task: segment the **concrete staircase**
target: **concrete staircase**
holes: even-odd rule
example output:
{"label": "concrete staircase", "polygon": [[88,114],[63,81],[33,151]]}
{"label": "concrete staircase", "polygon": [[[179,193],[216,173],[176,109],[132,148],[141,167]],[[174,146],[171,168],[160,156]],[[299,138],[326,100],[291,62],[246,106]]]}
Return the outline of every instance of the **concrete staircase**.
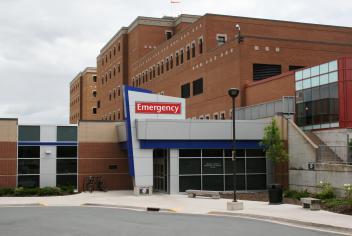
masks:
{"label": "concrete staircase", "polygon": [[343,162],[337,154],[328,146],[316,135],[314,133],[310,131],[306,131],[305,133],[308,138],[315,144],[318,146],[317,153],[317,162],[320,163],[343,163]]}

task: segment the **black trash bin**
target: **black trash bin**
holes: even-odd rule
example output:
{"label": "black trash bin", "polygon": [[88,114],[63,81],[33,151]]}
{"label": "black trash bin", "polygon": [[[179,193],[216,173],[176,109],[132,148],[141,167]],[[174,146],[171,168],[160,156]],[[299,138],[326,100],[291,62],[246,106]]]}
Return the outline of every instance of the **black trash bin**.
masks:
{"label": "black trash bin", "polygon": [[269,204],[281,204],[283,199],[283,194],[282,185],[280,184],[269,184],[268,189],[269,200]]}

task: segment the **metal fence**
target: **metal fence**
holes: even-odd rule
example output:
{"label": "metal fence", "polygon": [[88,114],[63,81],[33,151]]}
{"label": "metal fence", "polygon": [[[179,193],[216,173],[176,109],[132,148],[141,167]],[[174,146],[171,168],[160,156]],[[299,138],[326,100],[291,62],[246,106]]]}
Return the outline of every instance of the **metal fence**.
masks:
{"label": "metal fence", "polygon": [[281,99],[265,103],[258,104],[250,106],[244,107],[243,107],[236,109],[236,119],[241,120],[252,120],[265,118],[274,116],[275,114],[279,113],[291,115],[295,113],[295,101],[293,96],[286,96]]}

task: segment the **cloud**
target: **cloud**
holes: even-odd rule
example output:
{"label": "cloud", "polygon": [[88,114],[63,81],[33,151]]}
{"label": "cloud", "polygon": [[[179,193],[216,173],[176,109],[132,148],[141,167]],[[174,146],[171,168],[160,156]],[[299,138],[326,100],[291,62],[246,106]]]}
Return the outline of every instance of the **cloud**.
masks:
{"label": "cloud", "polygon": [[171,5],[169,0],[130,1],[118,0],[63,0],[59,1],[37,0],[0,0],[0,80],[1,84],[0,101],[0,117],[18,116],[22,122],[63,123],[68,123],[69,101],[69,83],[78,72],[89,66],[95,66],[98,52],[112,36],[123,26],[128,26],[138,15],[161,17],[165,15],[188,14],[199,14],[212,13],[305,22],[346,26],[352,25],[350,14],[352,7],[352,1],[337,0],[333,1],[307,1],[299,0],[293,1],[283,0],[279,1],[269,0],[265,1],[255,0],[238,1],[230,0],[217,1],[213,0],[181,0],[180,4]]}

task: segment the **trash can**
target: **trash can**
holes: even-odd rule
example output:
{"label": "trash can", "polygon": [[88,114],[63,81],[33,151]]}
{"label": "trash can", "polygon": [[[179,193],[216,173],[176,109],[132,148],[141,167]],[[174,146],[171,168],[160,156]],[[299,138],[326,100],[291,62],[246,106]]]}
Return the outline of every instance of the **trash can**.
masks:
{"label": "trash can", "polygon": [[282,185],[280,184],[269,184],[268,188],[269,204],[281,204],[283,199],[282,194],[283,196]]}

